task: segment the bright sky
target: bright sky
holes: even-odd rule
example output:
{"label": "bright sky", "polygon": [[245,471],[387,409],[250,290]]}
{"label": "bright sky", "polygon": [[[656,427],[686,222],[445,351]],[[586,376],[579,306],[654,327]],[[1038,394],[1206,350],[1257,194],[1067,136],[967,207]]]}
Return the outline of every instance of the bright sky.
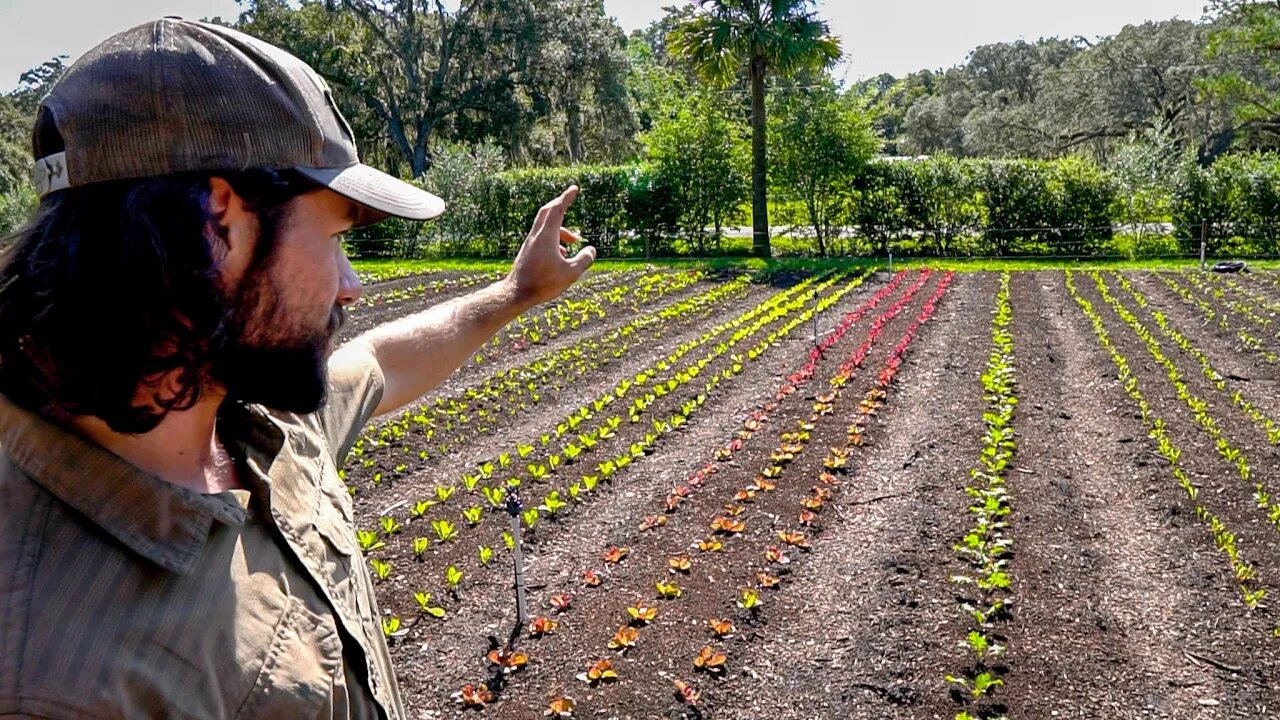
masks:
{"label": "bright sky", "polygon": [[[1207,0],[1076,0],[1067,3],[1048,0],[895,0],[875,3],[865,0],[819,0],[819,11],[843,41],[846,58],[841,70],[851,80],[886,72],[900,76],[918,69],[948,67],[963,62],[969,51],[980,44],[1057,35],[1094,37],[1113,34],[1125,25],[1175,17],[1198,19]],[[0,0],[0,92],[15,87],[21,73],[57,54],[77,55],[114,33],[166,14],[193,18],[220,16],[233,19],[240,11],[234,0]],[[686,0],[605,0],[606,7],[627,31],[642,27],[663,14],[662,7]]]}

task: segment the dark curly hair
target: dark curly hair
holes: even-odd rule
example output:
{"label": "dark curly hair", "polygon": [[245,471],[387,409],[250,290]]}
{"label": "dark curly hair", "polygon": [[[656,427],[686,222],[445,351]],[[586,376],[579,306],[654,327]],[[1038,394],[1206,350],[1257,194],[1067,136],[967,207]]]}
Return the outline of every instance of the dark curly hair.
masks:
{"label": "dark curly hair", "polygon": [[[202,397],[212,354],[233,330],[231,307],[217,271],[225,252],[225,229],[208,207],[210,173],[109,182],[62,190],[44,198],[31,221],[9,239],[0,270],[0,392],[22,407],[53,417],[91,415],[102,419],[115,432],[136,434],[149,432],[170,412],[192,408]],[[259,233],[251,268],[269,259],[293,199],[318,187],[292,171],[252,170],[220,174],[258,217]],[[138,404],[138,388],[150,387],[151,403]]]}

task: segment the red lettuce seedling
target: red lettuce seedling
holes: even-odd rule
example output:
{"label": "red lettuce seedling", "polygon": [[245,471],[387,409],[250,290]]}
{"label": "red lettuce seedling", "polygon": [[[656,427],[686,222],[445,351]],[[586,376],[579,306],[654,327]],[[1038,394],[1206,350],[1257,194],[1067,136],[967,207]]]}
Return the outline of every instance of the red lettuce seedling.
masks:
{"label": "red lettuce seedling", "polygon": [[736,627],[732,621],[725,619],[717,619],[713,618],[707,622],[713,632],[719,637],[724,638],[729,636],[736,631]]}
{"label": "red lettuce seedling", "polygon": [[466,684],[457,692],[452,695],[453,699],[465,707],[485,708],[486,704],[494,700],[494,695],[486,686],[480,685]]}
{"label": "red lettuce seedling", "polygon": [[697,705],[699,698],[699,692],[690,684],[678,679],[674,679],[673,683],[676,690],[676,693],[682,702],[692,707]]}
{"label": "red lettuce seedling", "polygon": [[743,521],[725,517],[717,517],[713,519],[710,527],[715,532],[726,534],[738,534],[744,531],[746,527]]}
{"label": "red lettuce seedling", "polygon": [[545,716],[555,718],[568,718],[572,717],[576,704],[570,697],[557,697],[551,701],[548,708],[544,713]]}
{"label": "red lettuce seedling", "polygon": [[494,649],[487,654],[487,658],[493,665],[501,667],[504,674],[512,673],[522,668],[527,664],[529,659],[527,654],[521,651],[516,650],[512,651],[504,651],[500,649]]}
{"label": "red lettuce seedling", "polygon": [[661,527],[666,525],[668,521],[666,515],[658,515],[654,516],[646,516],[644,518],[639,526],[639,531],[646,531]]}
{"label": "red lettuce seedling", "polygon": [[700,651],[693,661],[695,668],[712,673],[723,673],[726,668],[727,656],[723,653],[716,652],[711,646],[704,646]]}
{"label": "red lettuce seedling", "polygon": [[591,684],[611,680],[615,680],[619,677],[614,669],[611,661],[607,659],[602,659],[592,664],[587,671],[576,676],[579,680]]}
{"label": "red lettuce seedling", "polygon": [[618,629],[613,637],[608,644],[609,649],[625,650],[634,646],[638,637],[638,630],[630,626],[623,626]]}
{"label": "red lettuce seedling", "polygon": [[536,617],[531,623],[530,628],[530,635],[534,637],[541,637],[553,633],[558,626],[557,622],[545,616]]}

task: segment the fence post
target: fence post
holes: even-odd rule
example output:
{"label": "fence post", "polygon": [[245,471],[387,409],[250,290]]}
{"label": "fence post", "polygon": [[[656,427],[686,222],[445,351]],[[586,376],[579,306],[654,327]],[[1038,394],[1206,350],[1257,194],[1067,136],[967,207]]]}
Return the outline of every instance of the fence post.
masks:
{"label": "fence post", "polygon": [[1202,219],[1201,227],[1200,248],[1200,270],[1203,271],[1206,269],[1206,254],[1207,234],[1208,222]]}
{"label": "fence post", "polygon": [[888,250],[888,264],[889,274],[892,275],[893,271],[893,257],[892,250]]}

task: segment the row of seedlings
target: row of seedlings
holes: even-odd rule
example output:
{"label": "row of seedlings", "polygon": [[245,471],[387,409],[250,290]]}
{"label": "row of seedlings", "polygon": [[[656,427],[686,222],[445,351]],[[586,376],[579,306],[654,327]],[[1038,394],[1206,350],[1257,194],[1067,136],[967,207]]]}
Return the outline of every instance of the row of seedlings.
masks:
{"label": "row of seedlings", "polygon": [[983,414],[983,446],[976,466],[970,469],[970,480],[965,489],[973,503],[968,509],[973,524],[954,549],[966,570],[950,579],[973,594],[962,598],[959,607],[970,627],[959,645],[967,651],[968,663],[961,671],[944,677],[953,688],[953,696],[965,705],[955,720],[972,720],[992,716],[996,711],[991,704],[991,693],[1004,683],[999,666],[992,661],[1001,656],[1005,648],[1004,639],[997,629],[998,624],[1009,621],[1014,594],[1007,568],[1013,545],[1008,522],[1012,499],[1006,483],[1006,474],[1017,446],[1013,419],[1017,404],[1013,338],[1011,332],[1010,275],[1007,271],[1001,275],[992,325],[992,348],[986,369],[980,377],[988,409]]}
{"label": "row of seedlings", "polygon": [[[734,354],[730,364],[719,372],[713,372],[696,396],[682,402],[676,401],[673,414],[652,424],[655,431],[624,449],[622,454],[597,463],[596,472],[564,483],[564,492],[556,488],[547,492],[536,506],[525,508],[521,514],[523,527],[532,534],[544,517],[558,518],[570,505],[585,503],[601,482],[611,483],[620,471],[646,456],[661,437],[684,426],[693,415],[723,383],[743,372],[746,357]],[[862,284],[864,273],[814,304],[813,297],[830,285],[825,282],[767,312],[749,326],[735,331],[728,340],[719,344],[710,354],[673,373],[678,382],[673,389],[660,379],[652,381],[655,389],[661,384],[665,396],[694,381],[711,361],[728,353],[738,344],[749,340],[780,318],[792,318],[757,343],[746,353],[753,359],[760,357],[795,328],[807,322],[815,311],[822,312]],[[588,452],[600,452],[605,441],[616,440],[622,416],[614,415],[605,418],[595,427],[578,434],[578,441],[585,436],[592,444]],[[525,478],[511,478],[504,484],[478,487],[493,511],[504,508],[508,493],[524,484]],[[432,529],[441,545],[457,540],[462,527],[447,517],[431,521]],[[465,575],[451,562],[445,569],[446,583],[457,600],[457,588]],[[462,511],[468,527],[478,527],[484,515],[483,506],[475,505]],[[414,555],[421,563],[431,542],[425,537],[414,538]],[[488,567],[495,545],[481,545],[476,553],[481,565]],[[390,575],[389,563],[383,560],[374,565],[375,575],[384,580]],[[501,544],[511,551],[515,540],[509,531],[501,530]],[[670,369],[674,367],[669,357],[658,362]],[[551,475],[539,475],[534,482],[547,482]],[[411,508],[412,516],[419,508]]]}
{"label": "row of seedlings", "polygon": [[[1273,503],[1270,494],[1263,483],[1254,480],[1251,468],[1242,449],[1229,440],[1210,411],[1208,402],[1191,392],[1185,379],[1171,359],[1164,353],[1162,345],[1150,330],[1110,293],[1108,285],[1099,273],[1093,272],[1092,276],[1102,298],[1142,341],[1153,359],[1164,369],[1166,376],[1175,389],[1177,396],[1190,410],[1195,424],[1214,441],[1216,451],[1223,460],[1234,467],[1238,477],[1255,487],[1255,499],[1268,513],[1274,528],[1280,533],[1280,502]],[[1266,592],[1244,596],[1250,608],[1256,607]]]}
{"label": "row of seedlings", "polygon": [[[810,536],[817,528],[816,519],[840,482],[837,476],[846,472],[853,448],[862,444],[866,418],[884,403],[886,392],[918,327],[932,316],[952,277],[948,272],[893,350],[860,403],[860,419],[850,426],[847,445],[830,448],[811,494],[803,498],[793,514],[799,527],[784,528],[765,536],[760,554],[764,565],[746,570],[752,581],[741,585],[733,598],[726,598],[725,607],[737,609],[738,617],[718,615],[703,619],[710,639],[688,657],[689,668],[710,678],[723,677],[729,668],[729,652],[722,642],[736,634],[740,623],[756,621],[766,603],[765,593],[782,587],[784,569],[792,564],[792,551],[810,549]],[[808,418],[797,422],[795,430],[781,433],[779,442],[770,455],[770,462],[747,487],[737,488],[730,500],[709,522],[710,535],[691,541],[686,546],[699,552],[681,551],[666,558],[666,576],[653,583],[658,603],[643,598],[626,606],[623,622],[604,645],[622,655],[637,644],[642,629],[657,618],[662,601],[677,601],[684,593],[677,580],[688,575],[702,562],[694,557],[710,557],[750,534],[742,514],[758,494],[775,492],[787,468],[804,452],[817,425],[831,415],[834,404],[891,319],[900,313],[929,279],[928,271],[891,307],[875,320],[864,343],[852,352],[829,381],[830,390],[819,395]],[[613,657],[594,656],[576,678],[593,686],[621,679]],[[670,678],[677,699],[696,708],[702,695],[694,683],[675,674]],[[672,511],[672,499],[685,498],[714,473],[712,464],[690,479],[685,492],[676,491],[667,499],[666,512]],[[559,696],[553,700],[547,712],[570,717],[576,704],[572,697]],[[616,565],[628,552],[627,548],[609,547],[602,557],[607,564]],[[591,568],[584,573],[589,585],[598,585],[600,574]],[[796,392],[795,386],[780,387],[779,398]]]}
{"label": "row of seedlings", "polygon": [[1155,441],[1157,454],[1170,464],[1172,475],[1194,506],[1196,516],[1209,530],[1219,551],[1226,557],[1236,584],[1246,605],[1255,605],[1267,595],[1266,590],[1257,579],[1257,569],[1244,558],[1237,547],[1235,535],[1224,522],[1199,502],[1199,491],[1181,463],[1182,450],[1172,440],[1164,420],[1156,414],[1142,391],[1137,377],[1128,360],[1115,345],[1106,329],[1103,319],[1090,302],[1079,293],[1074,281],[1074,275],[1069,269],[1066,273],[1066,288],[1091,324],[1098,342],[1109,355],[1117,371],[1117,380],[1138,410],[1141,419],[1148,429],[1150,438]]}
{"label": "row of seedlings", "polygon": [[1206,325],[1212,325],[1225,332],[1232,333],[1244,348],[1248,349],[1269,364],[1280,363],[1280,355],[1268,349],[1259,338],[1255,336],[1242,326],[1235,328],[1227,318],[1227,313],[1223,312],[1191,290],[1178,282],[1168,273],[1156,273],[1156,275],[1167,288],[1183,301],[1195,306],[1201,314]]}

